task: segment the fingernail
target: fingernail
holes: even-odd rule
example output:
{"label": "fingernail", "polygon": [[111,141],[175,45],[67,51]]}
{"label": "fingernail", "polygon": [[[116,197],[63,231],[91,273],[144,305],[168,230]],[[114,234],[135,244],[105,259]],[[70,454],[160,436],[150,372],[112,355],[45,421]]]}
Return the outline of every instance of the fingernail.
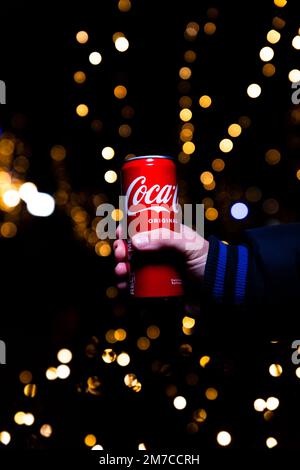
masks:
{"label": "fingernail", "polygon": [[139,248],[142,247],[148,243],[148,237],[144,235],[135,235],[132,240],[134,245]]}

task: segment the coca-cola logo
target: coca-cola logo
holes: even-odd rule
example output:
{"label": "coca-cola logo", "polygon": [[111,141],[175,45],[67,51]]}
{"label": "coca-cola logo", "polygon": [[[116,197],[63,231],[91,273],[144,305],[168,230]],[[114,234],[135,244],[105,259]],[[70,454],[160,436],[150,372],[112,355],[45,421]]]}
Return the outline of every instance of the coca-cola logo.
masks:
{"label": "coca-cola logo", "polygon": [[126,205],[128,215],[134,215],[141,212],[149,210],[154,211],[158,213],[162,212],[166,212],[170,213],[172,211],[176,213],[178,212],[178,205],[177,201],[178,195],[178,186],[165,184],[167,185],[162,186],[155,184],[149,187],[148,188],[146,176],[139,176],[132,181],[127,190],[126,195]]}

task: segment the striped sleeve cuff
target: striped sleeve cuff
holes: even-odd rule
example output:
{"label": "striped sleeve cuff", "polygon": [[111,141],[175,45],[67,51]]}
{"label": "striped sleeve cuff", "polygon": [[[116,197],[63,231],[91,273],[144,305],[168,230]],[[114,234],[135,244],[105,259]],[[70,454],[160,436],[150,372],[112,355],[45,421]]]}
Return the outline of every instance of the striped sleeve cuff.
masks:
{"label": "striped sleeve cuff", "polygon": [[236,246],[232,246],[228,245],[211,236],[209,240],[210,246],[205,270],[204,283],[204,288],[208,297],[216,303],[220,304],[241,305],[245,303],[249,261],[248,260],[248,248],[242,245]]}

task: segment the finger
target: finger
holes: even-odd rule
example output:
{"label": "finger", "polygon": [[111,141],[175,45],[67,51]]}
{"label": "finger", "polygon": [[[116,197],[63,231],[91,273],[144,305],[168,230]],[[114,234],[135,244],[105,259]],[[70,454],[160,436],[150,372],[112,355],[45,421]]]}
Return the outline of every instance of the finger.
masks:
{"label": "finger", "polygon": [[151,251],[169,248],[176,248],[180,250],[180,243],[177,243],[177,239],[180,240],[182,239],[182,234],[165,228],[160,228],[149,231],[137,233],[132,238],[132,243],[134,247],[140,250],[144,250]]}
{"label": "finger", "polygon": [[118,239],[123,239],[123,232],[124,234],[122,224],[119,224],[116,230],[116,235]]}
{"label": "finger", "polygon": [[116,265],[115,270],[115,274],[120,277],[124,277],[129,275],[130,270],[129,265],[129,263],[121,262],[120,262]]}
{"label": "finger", "polygon": [[115,258],[117,262],[124,261],[128,258],[127,249],[127,245],[125,241],[123,240],[116,240],[113,245]]}

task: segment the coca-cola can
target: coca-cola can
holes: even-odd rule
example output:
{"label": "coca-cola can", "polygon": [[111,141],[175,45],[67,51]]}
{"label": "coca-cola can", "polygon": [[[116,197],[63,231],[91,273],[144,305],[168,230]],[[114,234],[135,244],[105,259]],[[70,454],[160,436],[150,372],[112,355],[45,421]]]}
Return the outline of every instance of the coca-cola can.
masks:
{"label": "coca-cola can", "polygon": [[122,191],[125,196],[126,226],[129,260],[131,269],[130,276],[130,293],[135,297],[166,297],[181,296],[183,292],[183,284],[174,252],[170,251],[149,252],[143,251],[137,252],[133,250],[130,239],[135,233],[149,231],[160,228],[166,228],[174,232],[179,230],[178,210],[178,188],[176,174],[176,166],[173,157],[155,155],[137,156],[127,158],[122,168]]}

